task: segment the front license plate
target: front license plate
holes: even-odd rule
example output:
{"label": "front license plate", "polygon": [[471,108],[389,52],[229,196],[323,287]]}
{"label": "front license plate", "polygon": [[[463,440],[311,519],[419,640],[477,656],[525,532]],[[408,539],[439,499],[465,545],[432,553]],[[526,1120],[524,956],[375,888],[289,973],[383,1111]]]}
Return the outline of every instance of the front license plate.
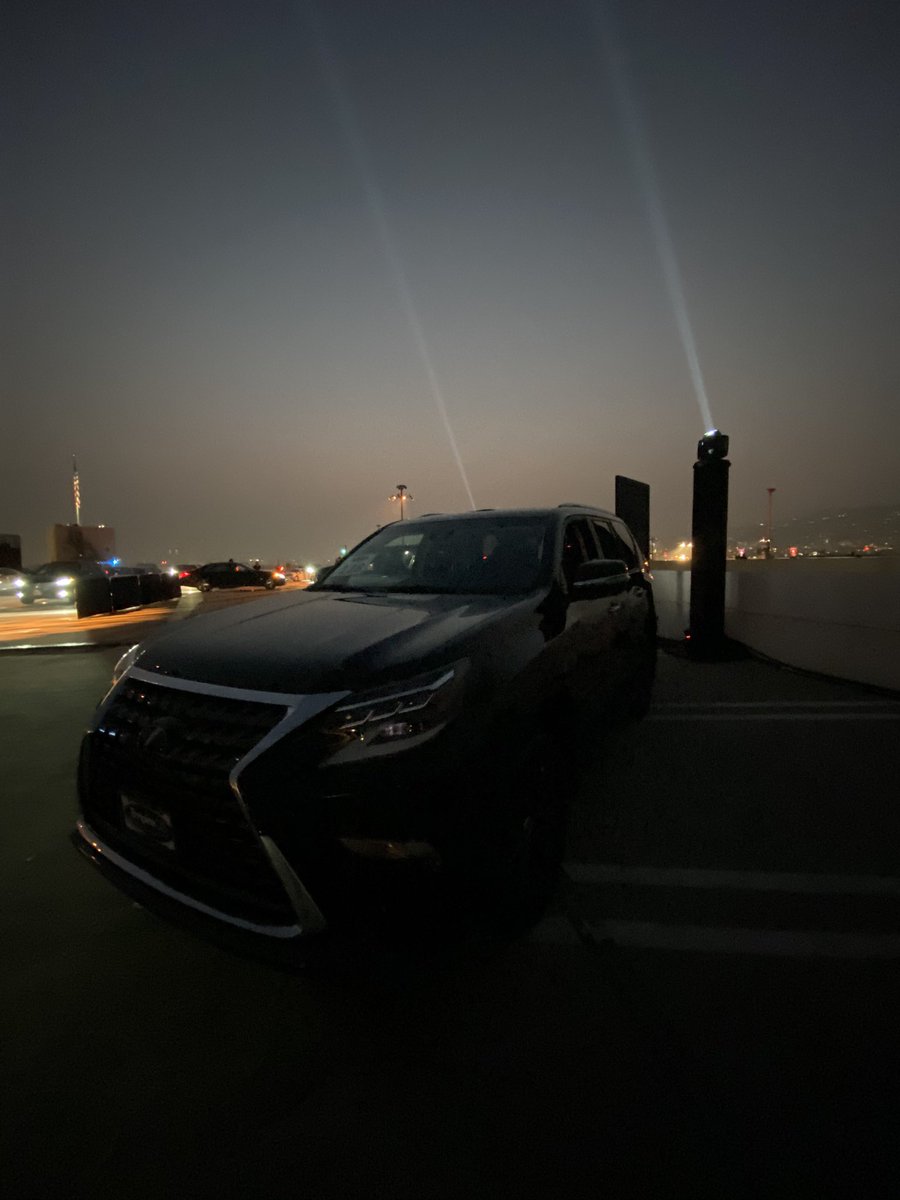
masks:
{"label": "front license plate", "polygon": [[171,850],[175,850],[174,833],[171,818],[168,813],[139,799],[122,794],[121,801],[125,827],[158,847]]}

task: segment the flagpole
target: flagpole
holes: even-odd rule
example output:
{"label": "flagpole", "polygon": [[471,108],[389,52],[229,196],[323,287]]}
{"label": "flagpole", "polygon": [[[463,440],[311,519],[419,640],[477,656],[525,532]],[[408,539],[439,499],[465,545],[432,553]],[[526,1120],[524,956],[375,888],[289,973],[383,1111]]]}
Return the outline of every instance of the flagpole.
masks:
{"label": "flagpole", "polygon": [[73,454],[73,494],[75,510],[75,522],[76,526],[80,526],[80,489],[78,471],[75,457]]}

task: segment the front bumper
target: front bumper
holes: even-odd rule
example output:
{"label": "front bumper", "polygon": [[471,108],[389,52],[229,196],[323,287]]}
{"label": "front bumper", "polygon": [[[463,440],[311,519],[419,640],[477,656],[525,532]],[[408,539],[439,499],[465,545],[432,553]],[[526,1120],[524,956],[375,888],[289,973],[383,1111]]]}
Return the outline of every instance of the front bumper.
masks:
{"label": "front bumper", "polygon": [[[371,768],[334,769],[326,765],[321,738],[311,718],[338,698],[334,694],[299,697],[200,685],[132,669],[110,694],[83,742],[79,771],[81,814],[73,837],[78,847],[111,881],[147,907],[208,932],[226,928],[244,937],[287,943],[323,931],[327,923],[352,924],[387,911],[401,912],[412,888],[438,886],[442,824],[434,816],[461,807],[447,804],[447,793],[420,764],[407,760]],[[164,831],[162,840],[142,837],[123,810],[137,803]]]}
{"label": "front bumper", "polygon": [[[73,835],[73,841],[78,849],[108,878],[122,890],[152,908],[164,908],[168,915],[183,916],[186,909],[207,930],[210,922],[226,925],[243,933],[280,940],[291,940],[313,931],[301,925],[299,918],[285,923],[254,921],[205,902],[197,897],[178,889],[105,843],[83,818],[78,818]],[[324,917],[316,910],[319,922],[314,931],[324,929]]]}

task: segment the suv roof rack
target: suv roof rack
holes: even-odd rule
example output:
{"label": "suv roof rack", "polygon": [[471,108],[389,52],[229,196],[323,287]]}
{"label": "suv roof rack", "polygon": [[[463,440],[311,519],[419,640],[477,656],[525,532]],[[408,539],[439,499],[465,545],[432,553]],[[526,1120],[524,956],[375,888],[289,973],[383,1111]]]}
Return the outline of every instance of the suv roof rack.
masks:
{"label": "suv roof rack", "polygon": [[568,507],[577,508],[592,509],[597,506],[592,505],[588,505],[576,502],[565,502],[558,505],[559,508],[570,508]]}

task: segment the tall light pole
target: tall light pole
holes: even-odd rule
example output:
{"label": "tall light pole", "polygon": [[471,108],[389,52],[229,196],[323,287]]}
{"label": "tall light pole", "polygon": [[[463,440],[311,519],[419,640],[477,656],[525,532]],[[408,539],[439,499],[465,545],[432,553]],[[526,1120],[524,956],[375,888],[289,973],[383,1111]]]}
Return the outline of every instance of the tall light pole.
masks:
{"label": "tall light pole", "polygon": [[405,502],[414,498],[408,494],[408,489],[407,485],[401,483],[396,485],[396,492],[390,498],[391,501],[399,501],[400,507],[400,521],[405,518]]}
{"label": "tall light pole", "polygon": [[776,488],[770,487],[766,489],[768,494],[768,511],[767,534],[767,545],[766,558],[771,557],[772,553],[773,525],[773,498]]}
{"label": "tall light pole", "polygon": [[73,496],[75,512],[75,522],[76,526],[80,526],[80,509],[81,505],[80,496],[80,487],[79,478],[75,456],[73,454]]}

